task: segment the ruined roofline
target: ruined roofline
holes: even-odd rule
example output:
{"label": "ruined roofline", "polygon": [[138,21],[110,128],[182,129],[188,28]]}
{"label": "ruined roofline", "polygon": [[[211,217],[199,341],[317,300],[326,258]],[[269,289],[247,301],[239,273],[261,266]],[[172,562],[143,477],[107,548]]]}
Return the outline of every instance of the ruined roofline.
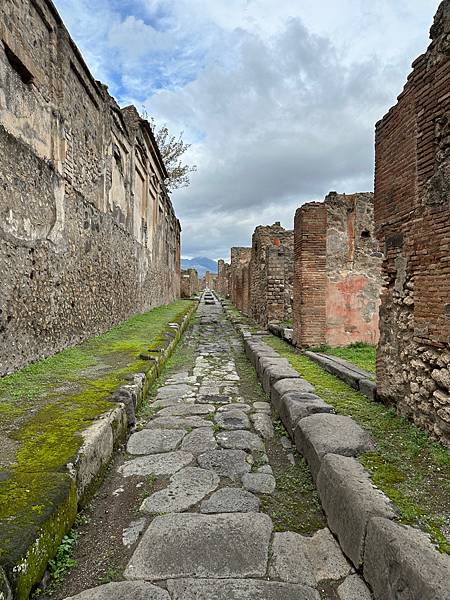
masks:
{"label": "ruined roofline", "polygon": [[331,191],[325,196],[324,200],[318,201],[313,201],[304,203],[297,208],[296,212],[312,207],[317,207],[329,204],[336,200],[353,200],[357,198],[361,199],[365,198],[373,203],[374,196],[374,192],[358,192],[347,194],[349,193],[339,193],[335,191]]}

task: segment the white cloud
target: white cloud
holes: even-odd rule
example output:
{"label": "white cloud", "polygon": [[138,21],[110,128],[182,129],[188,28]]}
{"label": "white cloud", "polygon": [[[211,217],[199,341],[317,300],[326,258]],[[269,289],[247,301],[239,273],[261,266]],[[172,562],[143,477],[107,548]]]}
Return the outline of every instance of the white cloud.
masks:
{"label": "white cloud", "polygon": [[371,190],[373,178],[373,132],[375,123],[394,102],[406,79],[411,61],[427,47],[428,31],[439,0],[321,0],[181,0],[57,0],[57,5],[96,76],[105,79],[121,102],[134,102],[176,132],[184,129],[186,140],[193,142],[187,159],[199,166],[189,188],[174,193],[173,200],[183,228],[183,254],[192,255],[227,256],[231,245],[249,245],[254,226],[280,221],[291,228],[295,208],[304,201],[319,199],[330,189],[349,192]]}

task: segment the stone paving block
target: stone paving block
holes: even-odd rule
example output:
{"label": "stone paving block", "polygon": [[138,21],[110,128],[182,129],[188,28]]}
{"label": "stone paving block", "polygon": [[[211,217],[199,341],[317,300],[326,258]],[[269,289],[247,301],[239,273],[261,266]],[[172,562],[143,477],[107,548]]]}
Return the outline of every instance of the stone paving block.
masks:
{"label": "stone paving block", "polygon": [[271,579],[278,580],[290,583],[298,583],[314,587],[316,582],[312,567],[308,558],[305,552],[305,538],[297,533],[291,532],[274,533],[272,545],[272,557],[270,562],[268,575]]}
{"label": "stone paving block", "polygon": [[264,443],[258,435],[247,430],[236,430],[232,431],[223,431],[216,434],[217,441],[223,448],[234,449],[238,449],[250,451],[255,450],[264,451],[265,449]]}
{"label": "stone paving block", "polygon": [[340,600],[372,600],[372,596],[368,588],[362,579],[358,575],[354,574],[347,577],[343,583],[337,588],[337,593]]}
{"label": "stone paving block", "polygon": [[197,403],[205,403],[224,404],[224,405],[228,404],[232,401],[229,396],[224,394],[207,394],[205,395],[199,395],[196,400]]}
{"label": "stone paving block", "polygon": [[215,492],[207,499],[203,501],[200,507],[200,512],[205,513],[223,513],[246,512],[259,512],[260,502],[258,497],[246,490],[239,488],[224,487]]}
{"label": "stone paving block", "polygon": [[194,416],[176,417],[175,416],[169,417],[157,417],[148,422],[144,427],[151,429],[162,429],[166,428],[177,429],[189,428],[208,427],[212,427],[213,425],[212,421],[203,418],[195,415]]}
{"label": "stone paving block", "polygon": [[268,473],[248,473],[242,476],[242,484],[246,490],[254,493],[267,494],[272,494],[275,490],[276,486],[276,482],[274,476]]}
{"label": "stone paving block", "polygon": [[194,458],[193,454],[181,451],[174,451],[161,454],[157,454],[141,456],[135,459],[127,461],[119,467],[118,471],[125,477],[136,475],[143,476],[152,475],[171,475],[183,468],[189,465],[193,462]]}
{"label": "stone paving block", "polygon": [[323,509],[327,517],[328,526],[338,538],[342,549],[357,569],[362,563],[367,524],[371,517],[378,516],[393,519],[396,515],[393,505],[385,495],[373,485],[367,472],[356,459],[337,455],[329,454],[323,460],[317,480],[317,485]]}
{"label": "stone paving block", "polygon": [[216,449],[218,446],[213,431],[211,427],[204,428],[196,428],[185,436],[181,445],[181,450],[191,453],[196,456],[205,452]]}
{"label": "stone paving block", "polygon": [[171,600],[168,592],[152,584],[142,581],[121,581],[106,584],[84,591],[77,595],[65,599],[68,600]]}
{"label": "stone paving block", "polygon": [[314,414],[299,421],[295,430],[295,443],[298,451],[306,458],[315,480],[320,468],[320,463],[328,453],[346,456],[357,456],[362,453],[375,450],[375,445],[368,432],[361,427],[350,417],[331,414]]}
{"label": "stone paving block", "polygon": [[168,589],[172,596],[172,600],[321,600],[318,592],[303,585],[268,581],[247,579],[243,580],[211,579],[180,579],[168,582]]}
{"label": "stone paving block", "polygon": [[235,480],[239,480],[246,473],[250,472],[251,468],[247,460],[247,453],[241,450],[219,449],[204,453],[198,456],[198,463],[201,468],[214,470],[219,475]]}
{"label": "stone paving block", "polygon": [[296,379],[289,378],[287,379],[279,380],[273,385],[270,391],[270,397],[272,405],[278,413],[279,412],[283,395],[289,392],[296,392],[302,394],[309,393],[314,395],[314,387],[308,382],[302,378]]}
{"label": "stone paving block", "polygon": [[210,404],[194,404],[178,404],[174,406],[164,408],[158,411],[154,418],[177,416],[207,415],[211,414],[215,412],[215,407]]}
{"label": "stone paving block", "polygon": [[264,390],[269,397],[271,394],[271,390],[274,384],[278,381],[288,379],[300,379],[300,376],[298,372],[288,365],[281,367],[277,365],[270,365],[264,370],[261,383]]}
{"label": "stone paving block", "polygon": [[159,399],[163,399],[169,397],[177,397],[179,398],[191,394],[195,391],[196,387],[191,385],[183,384],[174,384],[160,387],[158,390],[156,398]]}
{"label": "stone paving block", "polygon": [[262,402],[256,401],[258,402],[254,402],[251,406],[254,411],[259,412],[263,412],[270,415],[271,413],[271,408],[270,403],[266,402]]}
{"label": "stone paving block", "polygon": [[174,397],[170,397],[162,399],[156,400],[150,404],[153,409],[163,408],[180,405],[184,405],[193,404],[196,400],[196,396],[193,395],[192,397],[184,398]]}
{"label": "stone paving block", "polygon": [[279,415],[288,432],[292,437],[295,428],[299,420],[316,413],[335,413],[334,408],[327,404],[320,398],[314,394],[294,392],[288,392],[282,396],[279,408]]}
{"label": "stone paving block", "polygon": [[274,430],[271,416],[265,413],[255,413],[250,416],[255,430],[266,440],[271,440],[274,436]]}
{"label": "stone paving block", "polygon": [[364,577],[371,587],[376,598],[380,598],[384,600],[396,600],[400,598],[410,600],[450,600],[450,556],[438,552],[431,543],[428,536],[416,528],[401,525],[382,518],[373,518],[368,523],[364,559]]}
{"label": "stone paving block", "polygon": [[187,432],[186,430],[178,430],[152,429],[154,430],[144,429],[131,435],[127,444],[127,453],[136,455],[155,454],[167,452],[176,449]]}
{"label": "stone paving block", "polygon": [[339,545],[327,527],[316,532],[313,536],[305,538],[305,552],[310,561],[317,582],[330,580],[337,581],[349,575],[353,570],[351,565],[343,554]]}
{"label": "stone paving block", "polygon": [[266,515],[259,513],[232,513],[216,515],[182,513],[158,517],[154,519],[144,535],[126,568],[124,576],[128,579],[142,579],[153,581],[182,577],[231,578],[264,577],[267,567],[269,544],[273,527],[271,519]]}
{"label": "stone paving block", "polygon": [[220,413],[225,412],[229,410],[239,410],[246,413],[250,412],[251,408],[248,404],[235,402],[236,403],[231,403],[221,406],[217,409],[217,412]]}
{"label": "stone paving block", "polygon": [[218,487],[220,480],[219,476],[215,472],[195,467],[188,467],[179,471],[171,477],[170,484],[165,489],[155,492],[143,501],[140,510],[144,512],[161,514],[165,513],[182,512],[194,506]]}
{"label": "stone paving block", "polygon": [[237,430],[248,429],[250,426],[250,422],[247,415],[243,411],[234,409],[216,413],[214,419],[215,423],[224,429],[229,430]]}

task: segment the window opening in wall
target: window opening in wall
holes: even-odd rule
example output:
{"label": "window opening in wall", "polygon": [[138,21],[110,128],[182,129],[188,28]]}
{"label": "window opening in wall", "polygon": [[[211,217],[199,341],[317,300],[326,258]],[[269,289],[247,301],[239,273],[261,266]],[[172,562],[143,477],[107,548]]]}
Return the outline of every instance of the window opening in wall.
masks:
{"label": "window opening in wall", "polygon": [[19,76],[24,84],[30,84],[33,82],[34,76],[27,68],[16,54],[11,50],[7,44],[3,41],[6,56],[11,66]]}
{"label": "window opening in wall", "polygon": [[363,230],[361,233],[361,238],[365,239],[369,239],[370,237],[370,232],[367,230]]}

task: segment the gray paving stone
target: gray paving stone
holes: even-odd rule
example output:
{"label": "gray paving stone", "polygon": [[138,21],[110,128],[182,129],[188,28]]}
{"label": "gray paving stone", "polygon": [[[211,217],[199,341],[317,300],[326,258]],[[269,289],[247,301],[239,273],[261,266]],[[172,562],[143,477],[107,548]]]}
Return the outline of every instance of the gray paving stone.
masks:
{"label": "gray paving stone", "polygon": [[266,440],[271,440],[274,436],[274,432],[272,420],[271,416],[265,413],[255,413],[250,416],[255,430]]}
{"label": "gray paving stone", "polygon": [[193,393],[197,387],[191,385],[183,384],[174,384],[160,387],[158,390],[156,398],[159,399],[176,396],[181,397]]}
{"label": "gray paving stone", "polygon": [[288,366],[270,365],[264,370],[262,380],[262,385],[265,392],[270,396],[271,389],[276,382],[281,380],[288,379],[300,379],[299,373],[288,364]]}
{"label": "gray paving stone", "polygon": [[123,545],[127,547],[131,547],[138,539],[141,534],[145,528],[146,524],[146,518],[144,517],[132,522],[128,527],[123,529],[122,536],[122,541]]}
{"label": "gray paving stone", "polygon": [[235,579],[181,579],[168,582],[168,588],[173,600],[321,600],[318,592],[302,585],[260,580],[245,579],[241,580]]}
{"label": "gray paving stone", "polygon": [[139,455],[163,453],[176,449],[187,432],[186,430],[180,430],[152,429],[154,430],[144,429],[131,435],[127,444],[127,452],[130,454]]}
{"label": "gray paving stone", "polygon": [[302,378],[298,379],[293,379],[283,379],[275,383],[272,387],[270,393],[271,402],[276,411],[279,412],[281,399],[286,392],[310,393],[313,394],[315,390],[311,384]]}
{"label": "gray paving stone", "polygon": [[382,518],[372,518],[368,524],[364,558],[364,577],[371,587],[376,598],[391,600],[401,599],[414,600],[450,600],[450,556],[438,552],[431,543],[428,536],[421,531],[412,527],[406,527]]}
{"label": "gray paving stone", "polygon": [[198,463],[201,468],[214,470],[218,474],[222,476],[227,477],[233,480],[240,480],[241,476],[251,471],[251,467],[247,461],[247,454],[241,450],[219,449],[217,450],[209,451],[198,456]]}
{"label": "gray paving stone", "polygon": [[306,554],[310,561],[317,582],[328,580],[337,581],[349,575],[352,571],[352,567],[342,552],[339,545],[327,527],[318,531],[312,537],[305,537],[304,541]]}
{"label": "gray paving stone", "polygon": [[271,407],[270,403],[266,402],[261,402],[257,401],[252,404],[252,408],[254,411],[268,413],[270,416],[271,412]]}
{"label": "gray paving stone", "polygon": [[200,395],[196,398],[198,403],[204,403],[223,404],[227,404],[231,402],[230,396],[223,394],[207,394],[205,395]]}
{"label": "gray paving stone", "polygon": [[257,472],[262,473],[266,473],[273,474],[273,472],[272,468],[269,464],[265,464],[257,469]]}
{"label": "gray paving stone", "polygon": [[180,405],[186,405],[193,404],[196,400],[195,396],[185,398],[181,398],[177,396],[176,397],[172,397],[156,400],[150,405],[154,409],[163,408]]}
{"label": "gray paving stone", "polygon": [[210,450],[215,450],[218,446],[211,427],[206,427],[204,428],[198,428],[193,430],[184,437],[181,447],[181,450],[192,453],[196,456],[204,453]]}
{"label": "gray paving stone", "polygon": [[271,519],[266,515],[259,513],[235,513],[212,515],[182,513],[156,517],[152,522],[143,537],[126,568],[124,576],[128,579],[142,579],[153,581],[184,577],[234,578],[263,577],[266,572],[270,539],[273,527]]}
{"label": "gray paving stone", "polygon": [[372,600],[372,596],[368,588],[362,579],[358,575],[354,574],[346,578],[344,582],[337,588],[337,593],[340,600]]}
{"label": "gray paving stone", "polygon": [[271,366],[278,366],[281,368],[285,367],[285,368],[289,367],[289,363],[287,359],[283,358],[278,354],[272,355],[265,352],[259,356],[255,365],[256,370],[260,379],[262,380],[265,369]]}
{"label": "gray paving stone", "polygon": [[84,591],[77,595],[65,599],[68,600],[159,600],[171,600],[168,592],[158,587],[143,581],[121,581],[106,584],[101,586]]}
{"label": "gray paving stone", "polygon": [[142,476],[151,475],[171,475],[183,468],[193,463],[194,457],[191,453],[180,451],[174,451],[161,454],[157,454],[142,456],[126,462],[118,468],[119,472],[125,477],[136,475]]}
{"label": "gray paving stone", "polygon": [[305,551],[305,538],[297,533],[291,532],[274,533],[272,545],[272,556],[269,567],[269,578],[290,583],[298,583],[314,587],[316,584],[314,573],[308,557]]}
{"label": "gray paving stone", "polygon": [[200,508],[200,512],[205,513],[222,513],[245,512],[259,512],[260,502],[258,497],[246,490],[240,488],[224,487],[213,493],[210,498],[203,501]]}
{"label": "gray paving stone", "polygon": [[212,427],[213,425],[212,421],[193,415],[195,416],[175,417],[176,416],[168,417],[158,417],[151,420],[145,425],[146,428],[153,429],[169,428],[176,429],[206,427]]}
{"label": "gray paving stone", "polygon": [[333,407],[327,404],[319,397],[309,393],[288,392],[281,397],[279,409],[279,415],[288,432],[292,436],[295,428],[299,420],[316,413],[334,413],[335,411]]}
{"label": "gray paving stone", "polygon": [[263,494],[272,494],[275,490],[276,486],[276,482],[274,477],[270,474],[266,473],[248,473],[242,476],[242,484],[244,488],[251,492]]}
{"label": "gray paving stone", "polygon": [[141,511],[151,513],[169,513],[185,511],[194,506],[218,487],[220,480],[219,476],[215,472],[195,467],[188,467],[179,471],[171,477],[171,481],[167,488],[154,493],[144,500],[140,508]]}
{"label": "gray paving stone", "polygon": [[250,412],[251,408],[248,404],[234,402],[236,403],[231,403],[220,407],[216,410],[221,413],[230,410],[238,410],[246,413]]}
{"label": "gray paving stone", "polygon": [[177,405],[161,409],[155,416],[156,418],[172,416],[180,416],[203,415],[207,415],[215,412],[215,407],[210,404],[177,404]]}
{"label": "gray paving stone", "polygon": [[295,430],[295,443],[298,450],[306,459],[311,469],[314,479],[317,477],[323,458],[328,454],[333,454],[345,456],[357,456],[364,452],[369,452],[375,450],[375,445],[369,433],[358,425],[351,417],[331,414],[314,414],[299,421]]}
{"label": "gray paving stone", "polygon": [[228,411],[220,412],[216,413],[214,419],[216,423],[223,428],[227,430],[248,429],[250,426],[250,422],[247,416],[243,411],[239,410],[226,410]]}
{"label": "gray paving stone", "polygon": [[264,451],[265,447],[264,444],[259,436],[247,430],[236,430],[232,431],[222,431],[215,435],[218,442],[223,448],[232,449],[238,449],[251,451],[254,450]]}
{"label": "gray paving stone", "polygon": [[396,513],[392,504],[386,496],[374,486],[367,472],[359,462],[353,458],[329,454],[323,460],[317,481],[317,485],[323,509],[327,517],[328,526],[337,537],[344,552],[358,569],[362,563],[367,524],[370,518],[376,516],[392,519],[396,517]]}

